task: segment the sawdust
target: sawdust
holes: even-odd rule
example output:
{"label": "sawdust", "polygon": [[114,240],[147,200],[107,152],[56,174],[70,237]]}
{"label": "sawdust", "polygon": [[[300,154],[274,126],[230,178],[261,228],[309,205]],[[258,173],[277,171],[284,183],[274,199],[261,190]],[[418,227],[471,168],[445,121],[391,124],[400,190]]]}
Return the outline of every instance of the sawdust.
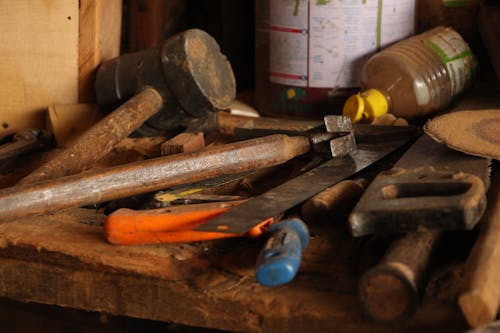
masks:
{"label": "sawdust", "polygon": [[436,141],[445,144],[451,148],[472,155],[500,160],[500,109],[485,109],[487,110],[460,111],[447,114],[440,116],[428,121],[424,127],[424,131]]}

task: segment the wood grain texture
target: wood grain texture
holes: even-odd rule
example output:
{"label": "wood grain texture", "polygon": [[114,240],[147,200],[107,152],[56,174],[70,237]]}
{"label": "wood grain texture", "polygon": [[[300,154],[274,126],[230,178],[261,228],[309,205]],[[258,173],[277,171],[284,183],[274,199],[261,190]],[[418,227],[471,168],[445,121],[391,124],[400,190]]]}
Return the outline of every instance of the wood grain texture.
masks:
{"label": "wood grain texture", "polygon": [[43,128],[45,119],[44,114],[47,107],[52,104],[66,104],[77,103],[78,67],[78,1],[56,0],[44,1],[30,0],[0,1],[0,83],[0,98],[2,102],[0,106],[0,136],[6,135],[28,127]]}
{"label": "wood grain texture", "polygon": [[[83,161],[91,163],[89,157],[96,157],[93,152],[75,148],[87,146],[89,151],[100,142],[101,135],[89,135],[89,130],[70,147],[60,151],[58,155],[23,179],[16,186],[0,190],[0,221],[6,221],[68,208],[84,206],[147,193],[217,177],[278,165],[309,151],[309,139],[301,136],[288,136],[279,134],[237,142],[214,146],[199,152],[179,154],[118,166],[101,170],[95,169],[77,174],[74,174],[83,170]],[[108,135],[101,126],[98,132]],[[64,177],[61,172],[72,175]],[[132,98],[126,104],[133,102]],[[104,152],[102,147],[98,152]],[[94,138],[97,141],[88,141]]]}
{"label": "wood grain texture", "polygon": [[350,212],[365,190],[365,185],[363,181],[359,180],[344,180],[330,187],[304,202],[301,207],[301,215],[306,222],[313,221],[326,221],[329,217],[332,218],[341,216]]}
{"label": "wood grain texture", "polygon": [[355,297],[356,280],[351,272],[352,254],[356,245],[344,232],[342,226],[321,225],[315,226],[316,235],[304,255],[301,269],[293,283],[277,288],[267,288],[259,285],[254,278],[255,259],[263,243],[258,240],[242,239],[186,244],[149,246],[114,246],[104,242],[101,227],[77,222],[99,222],[101,215],[89,209],[75,209],[51,215],[42,216],[34,220],[22,220],[0,226],[0,295],[24,302],[35,302],[87,310],[202,327],[242,332],[430,332],[457,331],[465,325],[452,301],[442,298],[437,302],[426,300],[414,319],[400,326],[371,325],[362,319]]}
{"label": "wood grain texture", "polygon": [[95,75],[95,71],[100,63],[118,56],[120,53],[120,45],[122,18],[122,0],[80,0],[79,42],[78,67],[79,72],[78,95],[78,99],[80,103],[95,101],[94,85]]}
{"label": "wood grain texture", "polygon": [[116,144],[127,137],[150,117],[159,111],[163,104],[163,100],[160,94],[154,88],[146,88],[130,99],[104,118],[84,132],[74,140],[65,148],[58,152],[50,161],[46,163],[22,180],[19,184],[28,184],[66,176],[76,174],[92,167],[96,161],[110,152]]}
{"label": "wood grain texture", "polygon": [[439,231],[423,229],[414,232],[410,232],[393,243],[379,263],[363,274],[360,282],[359,291],[360,302],[366,315],[376,322],[395,323],[410,317],[417,311],[422,293],[424,289],[429,265],[441,235]]}
{"label": "wood grain texture", "polygon": [[161,146],[161,153],[163,156],[175,154],[180,153],[188,153],[192,152],[199,151],[204,148],[205,144],[204,138],[204,134],[201,132],[192,133],[190,132],[183,132],[171,138],[165,142]]}
{"label": "wood grain texture", "polygon": [[497,38],[500,33],[500,5],[492,3],[489,5],[481,2],[478,18],[478,27],[480,34],[482,43],[496,75],[497,83],[500,83],[500,40]]}
{"label": "wood grain texture", "polygon": [[130,17],[129,32],[130,38],[128,51],[132,52],[154,47],[159,46],[165,38],[164,33],[164,26],[166,22],[166,15],[167,7],[180,1],[148,0],[129,0],[129,13]]}
{"label": "wood grain texture", "polygon": [[102,118],[102,114],[100,113],[96,104],[68,104],[64,105],[53,105],[48,108],[47,117],[47,129],[53,134],[57,144],[60,146],[64,146],[68,141],[73,139],[88,129]]}
{"label": "wood grain texture", "polygon": [[496,317],[500,303],[500,286],[498,282],[500,279],[500,173],[497,173],[492,181],[492,186],[489,195],[488,207],[479,225],[480,233],[467,260],[465,273],[463,290],[458,301],[461,309],[471,327],[478,328],[486,325],[492,322]]}

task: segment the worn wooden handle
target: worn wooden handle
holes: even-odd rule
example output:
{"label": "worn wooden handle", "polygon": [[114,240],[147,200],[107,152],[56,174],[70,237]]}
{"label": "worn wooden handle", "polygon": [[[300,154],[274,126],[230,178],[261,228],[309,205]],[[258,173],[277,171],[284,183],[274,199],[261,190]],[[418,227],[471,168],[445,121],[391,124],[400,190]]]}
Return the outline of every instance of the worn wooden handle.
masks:
{"label": "worn wooden handle", "polygon": [[391,246],[380,263],[373,267],[362,276],[359,286],[359,299],[365,315],[375,322],[392,323],[406,319],[413,315],[419,305],[420,295],[424,285],[428,263],[440,237],[440,231],[422,229],[407,235],[396,241]]}
{"label": "worn wooden handle", "polygon": [[464,284],[463,289],[458,301],[461,310],[470,326],[475,328],[487,325],[495,319],[500,305],[500,174],[497,172],[492,182],[492,186],[489,193],[488,200],[488,207],[482,219],[479,223],[480,233],[476,241],[469,257],[466,263]]}
{"label": "worn wooden handle", "polygon": [[353,180],[344,180],[330,187],[304,202],[301,208],[301,216],[307,221],[323,220],[331,216],[340,216],[349,213],[357,202],[363,193],[365,188],[363,181]]}

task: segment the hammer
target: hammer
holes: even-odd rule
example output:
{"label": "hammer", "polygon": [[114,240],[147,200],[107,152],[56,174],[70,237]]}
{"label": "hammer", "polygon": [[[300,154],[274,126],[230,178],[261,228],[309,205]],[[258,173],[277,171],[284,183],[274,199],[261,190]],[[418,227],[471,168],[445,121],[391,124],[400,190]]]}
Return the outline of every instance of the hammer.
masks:
{"label": "hammer", "polygon": [[116,108],[98,123],[56,154],[51,160],[21,180],[20,184],[28,184],[75,174],[91,167],[95,162],[108,153],[116,144],[136,130],[146,121],[163,130],[172,130],[181,127],[192,119],[205,117],[218,110],[227,108],[235,97],[236,87],[234,76],[229,62],[221,52],[216,41],[203,30],[191,29],[173,36],[165,41],[161,47],[124,55],[101,64],[97,72],[95,85],[97,102],[103,110]]}

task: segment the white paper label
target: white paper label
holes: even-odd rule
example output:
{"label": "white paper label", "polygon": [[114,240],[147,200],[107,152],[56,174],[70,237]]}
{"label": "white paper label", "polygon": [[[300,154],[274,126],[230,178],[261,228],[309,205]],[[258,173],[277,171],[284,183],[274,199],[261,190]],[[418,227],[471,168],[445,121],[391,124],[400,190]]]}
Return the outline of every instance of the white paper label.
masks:
{"label": "white paper label", "polygon": [[270,0],[270,81],[277,83],[303,87],[327,88],[346,87],[359,87],[359,70],[365,59],[378,49],[414,34],[415,0]]}

